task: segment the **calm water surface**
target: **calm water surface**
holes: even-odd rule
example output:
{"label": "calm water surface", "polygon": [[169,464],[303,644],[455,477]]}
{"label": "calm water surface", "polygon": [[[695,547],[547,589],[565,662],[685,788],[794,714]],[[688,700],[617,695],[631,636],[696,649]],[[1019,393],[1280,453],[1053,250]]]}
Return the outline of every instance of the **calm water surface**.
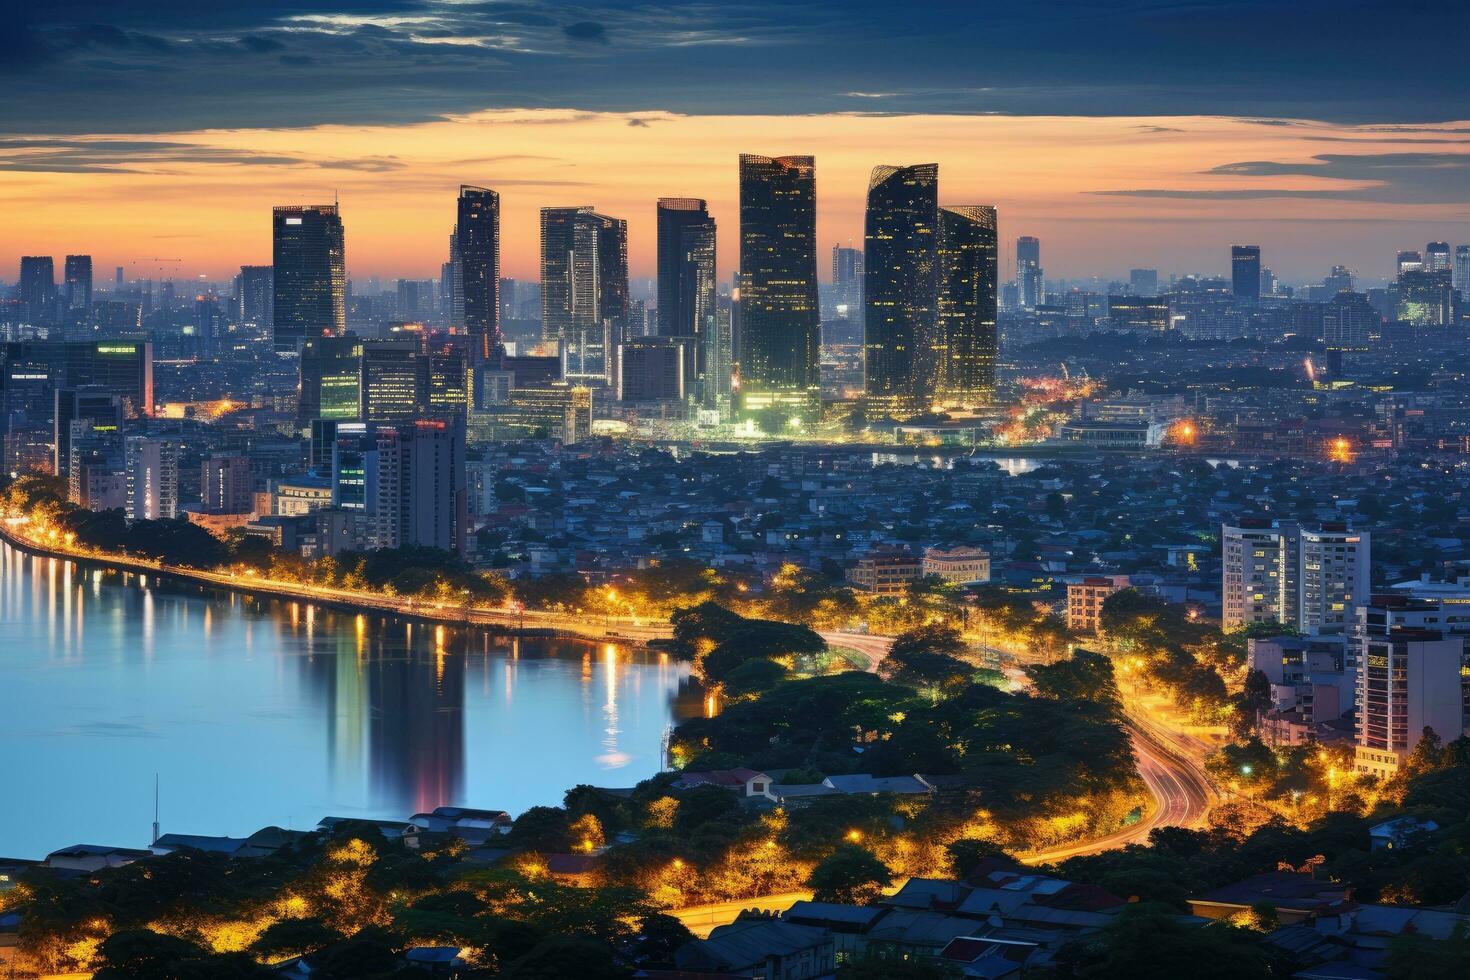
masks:
{"label": "calm water surface", "polygon": [[0,857],[35,857],[76,842],[146,847],[153,818],[154,776],[159,778],[162,832],[244,836],[266,825],[308,828],[325,815],[403,818],[445,802],[520,812],[531,805],[557,803],[565,789],[579,783],[627,787],[659,770],[665,727],[702,707],[702,696],[683,665],[649,654],[576,641],[515,641],[482,633],[345,613],[158,582],[31,556],[0,544]]}

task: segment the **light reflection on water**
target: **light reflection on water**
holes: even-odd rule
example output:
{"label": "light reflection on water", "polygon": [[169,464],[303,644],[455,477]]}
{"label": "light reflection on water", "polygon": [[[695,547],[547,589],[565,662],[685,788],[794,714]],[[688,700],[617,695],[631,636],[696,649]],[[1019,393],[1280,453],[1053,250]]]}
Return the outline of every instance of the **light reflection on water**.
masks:
{"label": "light reflection on water", "polygon": [[75,842],[146,846],[152,819],[154,773],[160,776],[163,832],[245,835],[266,825],[309,827],[324,815],[402,818],[443,803],[521,810],[555,802],[574,784],[629,786],[659,769],[663,731],[670,722],[703,710],[703,695],[682,663],[614,646],[573,641],[522,640],[204,590],[31,556],[0,544],[0,851],[0,856],[35,857]]}

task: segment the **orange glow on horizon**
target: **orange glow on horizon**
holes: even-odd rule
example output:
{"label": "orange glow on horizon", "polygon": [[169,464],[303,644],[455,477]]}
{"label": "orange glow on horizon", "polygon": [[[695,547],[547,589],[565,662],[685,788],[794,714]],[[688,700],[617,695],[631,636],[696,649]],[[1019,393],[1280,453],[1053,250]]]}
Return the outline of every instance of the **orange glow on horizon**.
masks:
{"label": "orange glow on horizon", "polygon": [[[110,173],[0,172],[0,207],[17,219],[0,231],[0,267],[8,279],[20,254],[92,253],[101,283],[121,264],[129,277],[226,280],[243,264],[269,262],[272,205],[340,199],[346,224],[348,272],[355,277],[434,277],[444,261],[457,188],[466,181],[493,187],[503,195],[503,274],[522,279],[537,278],[540,207],[588,203],[630,221],[630,265],[638,278],[653,275],[655,199],[664,195],[706,197],[719,225],[719,275],[727,279],[736,261],[737,156],[740,152],[813,153],[817,158],[819,269],[832,244],[861,241],[863,200],[870,169],[879,163],[940,162],[943,203],[995,203],[1001,211],[1002,276],[1010,276],[1008,242],[1020,233],[1041,236],[1049,275],[1118,271],[1097,268],[1099,261],[1220,271],[1222,244],[1246,232],[1288,264],[1287,252],[1327,251],[1373,275],[1387,275],[1393,245],[1385,242],[1382,221],[1443,223],[1443,206],[1315,199],[1201,200],[1107,196],[1095,192],[1155,188],[1191,190],[1342,188],[1350,183],[1303,176],[1257,178],[1208,173],[1214,167],[1245,160],[1308,160],[1325,150],[1320,137],[1352,135],[1355,153],[1389,152],[1388,134],[1312,122],[1281,128],[1221,117],[1045,117],[940,115],[684,116],[661,112],[629,114],[552,110],[493,110],[411,125],[345,126],[155,134],[174,142],[309,160],[313,163],[146,162]],[[1425,233],[1399,225],[1393,241],[1423,241]],[[154,255],[183,256],[181,263],[160,269]]]}

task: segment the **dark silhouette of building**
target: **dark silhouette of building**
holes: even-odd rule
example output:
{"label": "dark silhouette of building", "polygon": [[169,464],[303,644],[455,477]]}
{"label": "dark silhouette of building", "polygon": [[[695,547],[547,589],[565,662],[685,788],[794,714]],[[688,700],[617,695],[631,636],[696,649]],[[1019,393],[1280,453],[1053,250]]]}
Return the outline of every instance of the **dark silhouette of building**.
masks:
{"label": "dark silhouette of building", "polygon": [[454,237],[454,288],[458,291],[453,306],[463,319],[461,325],[475,341],[471,355],[477,360],[488,360],[500,350],[502,343],[500,328],[500,197],[494,190],[466,185],[460,188]]}
{"label": "dark silhouette of building", "polygon": [[941,353],[937,382],[940,403],[973,406],[988,402],[993,398],[998,344],[997,323],[998,263],[997,214],[992,205],[942,206],[938,213],[938,334]]}
{"label": "dark silhouette of building", "polygon": [[912,410],[935,394],[942,354],[937,329],[938,249],[938,164],[925,164],[907,167],[879,166],[872,171],[866,206],[864,307],[865,394],[871,404],[894,411]]}
{"label": "dark silhouette of building", "polygon": [[92,304],[93,276],[92,257],[88,255],[66,255],[64,266],[64,302],[68,310],[84,313],[90,310]]}
{"label": "dark silhouette of building", "polygon": [[53,258],[49,256],[23,256],[20,261],[18,298],[25,307],[27,317],[32,324],[45,325],[52,323],[54,319],[56,300],[56,289]]}
{"label": "dark silhouette of building", "polygon": [[616,349],[621,340],[629,305],[627,262],[627,221],[598,213],[590,206],[543,209],[541,213],[542,337],[560,341],[565,376],[585,381],[600,378],[609,384],[616,384]]}
{"label": "dark silhouette of building", "polygon": [[1237,300],[1252,303],[1259,300],[1261,293],[1261,248],[1255,245],[1234,245],[1231,250],[1232,268],[1232,293]]}
{"label": "dark silhouette of building", "polygon": [[1016,281],[1019,299],[1023,308],[1032,309],[1045,302],[1044,275],[1040,258],[1040,240],[1033,236],[1019,236],[1016,242]]}
{"label": "dark silhouette of building", "polygon": [[812,156],[768,157],[744,153],[740,158],[739,372],[742,408],[749,412],[780,405],[814,408],[819,400],[819,343],[820,335],[815,242],[815,168]]}
{"label": "dark silhouette of building", "polygon": [[273,303],[272,326],[273,345],[276,352],[295,353],[305,338],[343,334],[346,327],[346,288],[344,230],[337,205],[275,207],[273,214]]}
{"label": "dark silhouette of building", "polygon": [[681,198],[660,198],[657,205],[657,333],[662,337],[689,338],[683,347],[690,362],[684,365],[677,387],[684,391],[685,383],[691,380],[705,404],[714,404],[721,392],[718,377],[722,372],[728,379],[730,359],[718,349],[718,332],[715,328],[716,308],[716,225],[703,199]]}

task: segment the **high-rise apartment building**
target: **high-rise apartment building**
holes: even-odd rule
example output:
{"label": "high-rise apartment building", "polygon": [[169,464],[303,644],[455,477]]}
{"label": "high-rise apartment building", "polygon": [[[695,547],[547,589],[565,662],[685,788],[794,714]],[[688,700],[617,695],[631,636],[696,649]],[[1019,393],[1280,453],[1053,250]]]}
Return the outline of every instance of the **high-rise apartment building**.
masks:
{"label": "high-rise apartment building", "polygon": [[464,424],[458,420],[421,420],[399,424],[345,423],[339,426],[333,454],[332,506],[363,514],[364,545],[373,548],[428,547],[463,553],[468,531],[468,506]]}
{"label": "high-rise apartment building", "polygon": [[53,413],[53,473],[58,477],[69,478],[71,474],[72,444],[74,438],[86,439],[94,435],[105,435],[110,438],[120,432],[126,414],[122,398],[108,388],[97,386],[79,386],[75,387],[58,387],[55,392]]}
{"label": "high-rise apartment building", "polygon": [[463,321],[451,325],[462,326],[475,341],[472,354],[477,362],[491,358],[502,347],[500,287],[500,198],[496,191],[464,184],[460,189],[457,205],[457,221],[454,232],[454,309]]}
{"label": "high-rise apartment building", "polygon": [[1397,319],[1418,326],[1441,326],[1451,324],[1454,318],[1454,295],[1451,272],[1447,270],[1430,271],[1425,269],[1402,272],[1396,279],[1397,301]]}
{"label": "high-rise apartment building", "polygon": [[1369,596],[1371,546],[1370,533],[1333,525],[1305,529],[1291,522],[1260,520],[1222,527],[1222,627],[1228,631],[1259,623],[1277,623],[1311,633],[1343,633],[1351,623],[1355,607]]}
{"label": "high-rise apartment building", "polygon": [[722,389],[717,376],[722,370],[728,373],[728,360],[720,355],[716,325],[716,226],[704,200],[689,198],[660,198],[657,204],[657,332],[660,337],[687,338],[686,356],[691,361],[680,370],[685,382],[691,382],[704,403],[714,405]]}
{"label": "high-rise apartment building", "polygon": [[127,517],[132,520],[163,520],[176,518],[178,511],[178,446],[170,441],[144,436],[130,436],[125,441],[125,466],[127,486]]}
{"label": "high-rise apartment building", "polygon": [[937,325],[938,265],[938,164],[924,164],[906,167],[880,166],[872,171],[867,197],[865,231],[864,333],[865,395],[871,406],[883,411],[911,414],[920,403],[934,397],[941,355]]}
{"label": "high-rise apartment building", "polygon": [[346,287],[344,230],[338,206],[332,205],[275,207],[273,211],[273,280],[272,333],[274,350],[281,353],[296,353],[301,342],[310,337],[342,335],[346,328]]}
{"label": "high-rise apartment building", "polygon": [[1238,302],[1254,303],[1259,300],[1261,293],[1262,271],[1260,245],[1233,245],[1231,249],[1232,293]]}
{"label": "high-rise apartment building", "polygon": [[1422,254],[1416,250],[1400,250],[1396,257],[1396,274],[1401,275],[1407,272],[1424,271],[1424,263]]}
{"label": "high-rise apartment building", "polygon": [[66,255],[64,262],[64,291],[63,300],[67,310],[85,313],[92,308],[93,276],[92,257],[88,255]]}
{"label": "high-rise apartment building", "polygon": [[750,412],[780,406],[799,411],[815,411],[820,397],[819,359],[820,319],[817,288],[815,173],[814,159],[809,156],[769,157],[743,153],[739,163],[740,213],[738,358],[742,411]]}
{"label": "high-rise apartment building", "polygon": [[254,507],[254,483],[249,457],[236,454],[215,454],[204,460],[201,466],[201,497],[205,512],[237,514],[251,512]]}
{"label": "high-rise apartment building", "polygon": [[1339,291],[1323,307],[1323,339],[1327,357],[1327,367],[1334,376],[1338,376],[1356,360],[1359,355],[1366,353],[1381,330],[1382,317],[1363,294],[1350,291]]}
{"label": "high-rise apartment building", "polygon": [[1445,743],[1458,738],[1465,730],[1466,665],[1463,634],[1452,632],[1443,603],[1396,596],[1374,596],[1359,607],[1357,620],[1356,737],[1355,767],[1359,772],[1391,777],[1429,728]]}
{"label": "high-rise apartment building", "polygon": [[945,405],[975,406],[991,401],[995,388],[995,367],[998,354],[997,312],[998,291],[997,222],[996,209],[990,205],[942,206],[938,213],[939,223],[937,329],[940,354],[938,360],[937,383],[938,400]]}

